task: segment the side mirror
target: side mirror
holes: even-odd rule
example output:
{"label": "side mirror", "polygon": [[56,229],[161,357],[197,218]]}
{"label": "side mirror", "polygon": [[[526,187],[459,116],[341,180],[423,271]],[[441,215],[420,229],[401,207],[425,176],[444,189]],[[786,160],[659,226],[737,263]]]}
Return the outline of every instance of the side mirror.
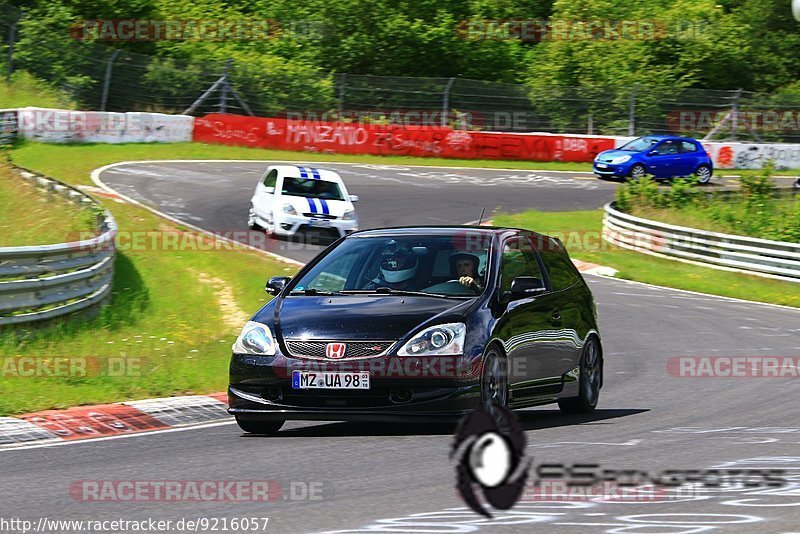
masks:
{"label": "side mirror", "polygon": [[539,293],[545,292],[546,288],[543,281],[538,277],[521,276],[513,279],[510,290],[510,296],[513,298],[523,298],[532,296]]}
{"label": "side mirror", "polygon": [[660,155],[660,152],[657,150],[653,150],[648,153],[648,156],[656,156]]}
{"label": "side mirror", "polygon": [[354,203],[359,201],[359,199],[358,195],[349,195],[349,197],[350,201]]}
{"label": "side mirror", "polygon": [[269,294],[274,295],[278,295],[285,287],[291,279],[290,277],[271,277],[268,281],[265,287],[265,291]]}

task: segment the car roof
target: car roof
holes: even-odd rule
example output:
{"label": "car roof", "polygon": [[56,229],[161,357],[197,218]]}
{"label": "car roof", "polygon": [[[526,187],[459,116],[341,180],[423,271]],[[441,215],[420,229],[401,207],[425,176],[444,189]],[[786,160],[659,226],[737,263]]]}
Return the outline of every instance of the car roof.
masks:
{"label": "car roof", "polygon": [[665,140],[693,141],[698,143],[698,141],[692,138],[686,137],[669,135],[661,134],[655,134],[651,135],[644,135],[639,137],[655,139],[660,141]]}
{"label": "car roof", "polygon": [[311,166],[281,165],[271,165],[268,170],[278,169],[279,176],[297,178],[316,178],[328,181],[343,183],[343,181],[339,174],[334,171],[319,168]]}
{"label": "car roof", "polygon": [[460,225],[440,225],[436,226],[416,226],[383,228],[363,230],[351,234],[347,237],[377,237],[400,236],[427,235],[439,235],[444,236],[455,235],[466,230],[484,235],[495,235],[499,237],[505,237],[506,234],[511,234],[523,232],[531,235],[535,237],[551,237],[530,230],[511,227],[479,226]]}

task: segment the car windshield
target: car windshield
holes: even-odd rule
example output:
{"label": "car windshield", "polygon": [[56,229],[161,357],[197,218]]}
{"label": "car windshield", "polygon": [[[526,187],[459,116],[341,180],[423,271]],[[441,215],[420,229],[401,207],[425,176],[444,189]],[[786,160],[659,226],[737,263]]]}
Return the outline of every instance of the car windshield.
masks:
{"label": "car windshield", "polygon": [[640,152],[644,151],[658,143],[658,139],[647,137],[640,137],[629,142],[618,149],[618,150]]}
{"label": "car windshield", "polygon": [[317,198],[333,200],[344,200],[343,194],[338,184],[334,182],[316,179],[309,179],[286,177],[283,182],[282,191],[282,195],[298,196],[310,198]]}
{"label": "car windshield", "polygon": [[302,277],[292,288],[291,295],[348,294],[419,294],[435,296],[460,297],[473,297],[482,293],[485,287],[490,234],[465,230],[460,233],[446,236],[438,235],[355,237],[346,239]]}

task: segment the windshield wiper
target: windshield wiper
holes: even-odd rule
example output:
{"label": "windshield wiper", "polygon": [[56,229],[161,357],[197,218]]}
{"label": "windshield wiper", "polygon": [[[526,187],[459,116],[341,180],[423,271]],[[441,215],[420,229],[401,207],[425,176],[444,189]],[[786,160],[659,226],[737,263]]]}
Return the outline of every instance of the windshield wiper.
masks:
{"label": "windshield wiper", "polygon": [[403,296],[420,296],[440,298],[462,297],[467,295],[448,295],[437,293],[432,293],[420,291],[404,290],[400,290],[387,287],[379,287],[372,290],[343,290],[338,293],[345,294],[387,294]]}
{"label": "windshield wiper", "polygon": [[329,291],[319,290],[315,288],[307,288],[303,290],[293,290],[290,294],[294,295],[299,294],[303,294],[309,296],[328,296],[333,295],[341,293],[337,291]]}

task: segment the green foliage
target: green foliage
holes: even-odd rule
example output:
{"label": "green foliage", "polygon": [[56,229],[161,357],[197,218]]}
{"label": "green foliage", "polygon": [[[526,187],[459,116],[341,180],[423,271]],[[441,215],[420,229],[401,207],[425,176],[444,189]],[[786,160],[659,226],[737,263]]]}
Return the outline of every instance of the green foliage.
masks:
{"label": "green foliage", "polygon": [[796,197],[789,199],[776,195],[771,177],[774,169],[769,163],[761,173],[746,174],[741,177],[741,191],[730,194],[706,194],[698,187],[694,178],[673,180],[669,189],[660,189],[653,179],[645,179],[629,182],[616,190],[616,207],[622,211],[671,223],[723,232],[781,241],[800,242],[800,203]]}
{"label": "green foliage", "polygon": [[713,0],[681,0],[673,3],[663,0],[635,0],[627,2],[611,2],[607,0],[557,0],[553,6],[553,18],[564,20],[618,20],[655,22],[658,34],[653,36],[644,31],[630,39],[588,40],[554,40],[540,44],[531,55],[528,70],[532,85],[631,86],[638,81],[657,86],[678,88],[743,89],[753,91],[771,91],[796,81],[800,72],[800,35],[786,0],[740,0],[724,3]]}
{"label": "green foliage", "polygon": [[[528,84],[534,107],[553,130],[572,130],[592,117],[595,133],[625,133],[629,104],[635,100],[637,125],[663,123],[664,104],[698,100],[684,97],[692,89],[743,89],[775,96],[766,102],[775,109],[787,109],[800,98],[800,33],[785,0],[579,0],[249,0],[245,2],[172,0],[29,0],[18,28],[14,64],[66,93],[81,106],[97,108],[107,60],[115,47],[124,49],[114,70],[109,110],[142,109],[146,104],[156,111],[181,111],[222,73],[225,60],[232,58],[237,66],[231,80],[258,114],[301,109],[324,111],[335,109],[332,82],[335,73],[446,78],[453,77]],[[270,38],[110,43],[87,43],[70,36],[69,25],[84,19],[124,19],[164,20],[271,20],[275,29]],[[629,30],[618,38],[598,39],[573,31],[551,33],[551,38],[536,42],[464,31],[467,22],[503,21],[547,19],[573,24],[580,21],[627,22]],[[137,64],[126,56],[132,53],[147,54],[155,59]],[[12,10],[0,13],[0,23],[10,24],[15,18]],[[719,106],[719,99],[711,96],[710,106]],[[559,90],[570,85],[581,89]]]}
{"label": "green foliage", "polygon": [[647,176],[636,180],[630,180],[617,190],[617,198],[618,202],[622,198],[623,203],[628,206],[630,210],[639,210],[649,208],[659,208],[668,206],[668,197],[659,190],[658,182],[652,177]]}
{"label": "green foliage", "polygon": [[680,178],[673,180],[666,201],[667,205],[676,209],[681,209],[695,204],[697,200],[699,192],[697,188],[697,179],[693,176],[688,178]]}

